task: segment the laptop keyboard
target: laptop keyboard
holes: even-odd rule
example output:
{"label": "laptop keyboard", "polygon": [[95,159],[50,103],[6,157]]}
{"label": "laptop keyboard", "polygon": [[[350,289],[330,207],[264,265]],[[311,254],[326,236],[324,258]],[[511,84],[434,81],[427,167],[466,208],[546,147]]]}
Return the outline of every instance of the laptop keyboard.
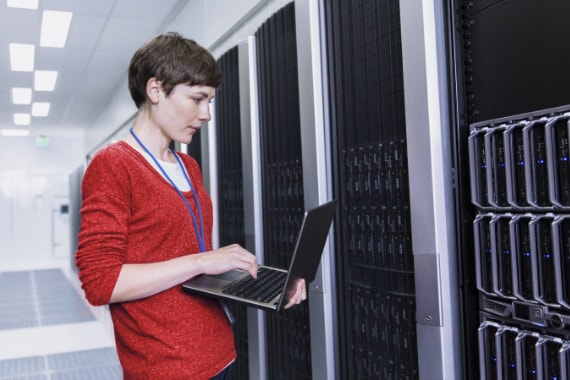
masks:
{"label": "laptop keyboard", "polygon": [[223,293],[261,302],[269,302],[282,291],[287,274],[288,273],[268,268],[262,267],[258,269],[258,275],[257,280],[250,276],[248,276],[227,286],[223,289]]}

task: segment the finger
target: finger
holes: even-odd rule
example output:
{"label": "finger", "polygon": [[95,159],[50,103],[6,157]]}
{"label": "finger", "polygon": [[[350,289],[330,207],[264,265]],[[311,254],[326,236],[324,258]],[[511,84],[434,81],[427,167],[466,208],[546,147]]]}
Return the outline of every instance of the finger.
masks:
{"label": "finger", "polygon": [[299,285],[301,288],[301,300],[304,301],[307,299],[307,294],[306,283],[304,279],[302,279]]}
{"label": "finger", "polygon": [[252,277],[256,279],[257,277],[258,269],[258,265],[259,264],[255,263],[254,264],[249,272]]}
{"label": "finger", "polygon": [[297,304],[298,304],[297,298],[297,294],[295,293],[289,300],[287,304],[283,307],[286,309],[288,309]]}
{"label": "finger", "polygon": [[284,309],[288,309],[297,304],[297,302],[295,302],[294,296],[284,307]]}
{"label": "finger", "polygon": [[253,278],[257,278],[258,267],[257,260],[256,256],[244,249],[238,246],[240,248],[240,252],[238,252],[237,259],[236,267],[240,269],[249,273]]}
{"label": "finger", "polygon": [[252,262],[248,260],[249,261],[244,261],[240,262],[239,267],[239,269],[243,270],[250,274],[253,278],[257,278],[258,266],[257,262]]}
{"label": "finger", "polygon": [[306,284],[304,279],[298,279],[296,283],[296,296],[298,297],[299,301],[300,302],[306,300],[307,296],[306,291]]}
{"label": "finger", "polygon": [[287,309],[295,305],[297,305],[306,300],[306,293],[304,293],[302,289],[306,289],[303,287],[301,287],[302,283],[301,281],[297,284],[297,288],[295,293],[284,307],[286,309]]}

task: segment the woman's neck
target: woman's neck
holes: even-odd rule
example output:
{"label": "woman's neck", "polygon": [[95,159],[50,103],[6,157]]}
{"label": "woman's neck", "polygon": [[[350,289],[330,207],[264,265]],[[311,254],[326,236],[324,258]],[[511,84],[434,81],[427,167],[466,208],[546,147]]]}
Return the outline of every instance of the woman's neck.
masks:
{"label": "woman's neck", "polygon": [[123,140],[139,151],[146,151],[140,144],[141,142],[146,148],[153,156],[159,160],[169,162],[176,162],[169,148],[170,146],[170,141],[160,132],[159,128],[148,122],[145,122],[138,117],[132,129],[136,137],[129,133]]}

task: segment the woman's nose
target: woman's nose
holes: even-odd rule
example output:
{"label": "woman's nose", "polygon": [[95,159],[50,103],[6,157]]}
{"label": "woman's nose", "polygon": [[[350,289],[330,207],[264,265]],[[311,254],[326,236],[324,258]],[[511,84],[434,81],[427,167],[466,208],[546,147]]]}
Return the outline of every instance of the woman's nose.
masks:
{"label": "woman's nose", "polygon": [[201,120],[206,122],[211,120],[211,117],[210,106],[208,103],[205,107],[201,107],[201,110],[199,115],[200,119]]}

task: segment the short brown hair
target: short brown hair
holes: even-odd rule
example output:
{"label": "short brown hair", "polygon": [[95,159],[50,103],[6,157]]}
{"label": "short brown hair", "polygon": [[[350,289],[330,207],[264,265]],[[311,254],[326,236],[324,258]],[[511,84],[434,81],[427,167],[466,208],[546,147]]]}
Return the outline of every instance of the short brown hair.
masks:
{"label": "short brown hair", "polygon": [[128,85],[131,96],[138,109],[146,100],[146,85],[148,80],[153,77],[160,81],[168,96],[177,84],[201,85],[217,88],[222,83],[222,75],[220,67],[212,55],[204,48],[192,40],[183,37],[175,31],[153,37],[137,50],[131,59],[128,70]]}

